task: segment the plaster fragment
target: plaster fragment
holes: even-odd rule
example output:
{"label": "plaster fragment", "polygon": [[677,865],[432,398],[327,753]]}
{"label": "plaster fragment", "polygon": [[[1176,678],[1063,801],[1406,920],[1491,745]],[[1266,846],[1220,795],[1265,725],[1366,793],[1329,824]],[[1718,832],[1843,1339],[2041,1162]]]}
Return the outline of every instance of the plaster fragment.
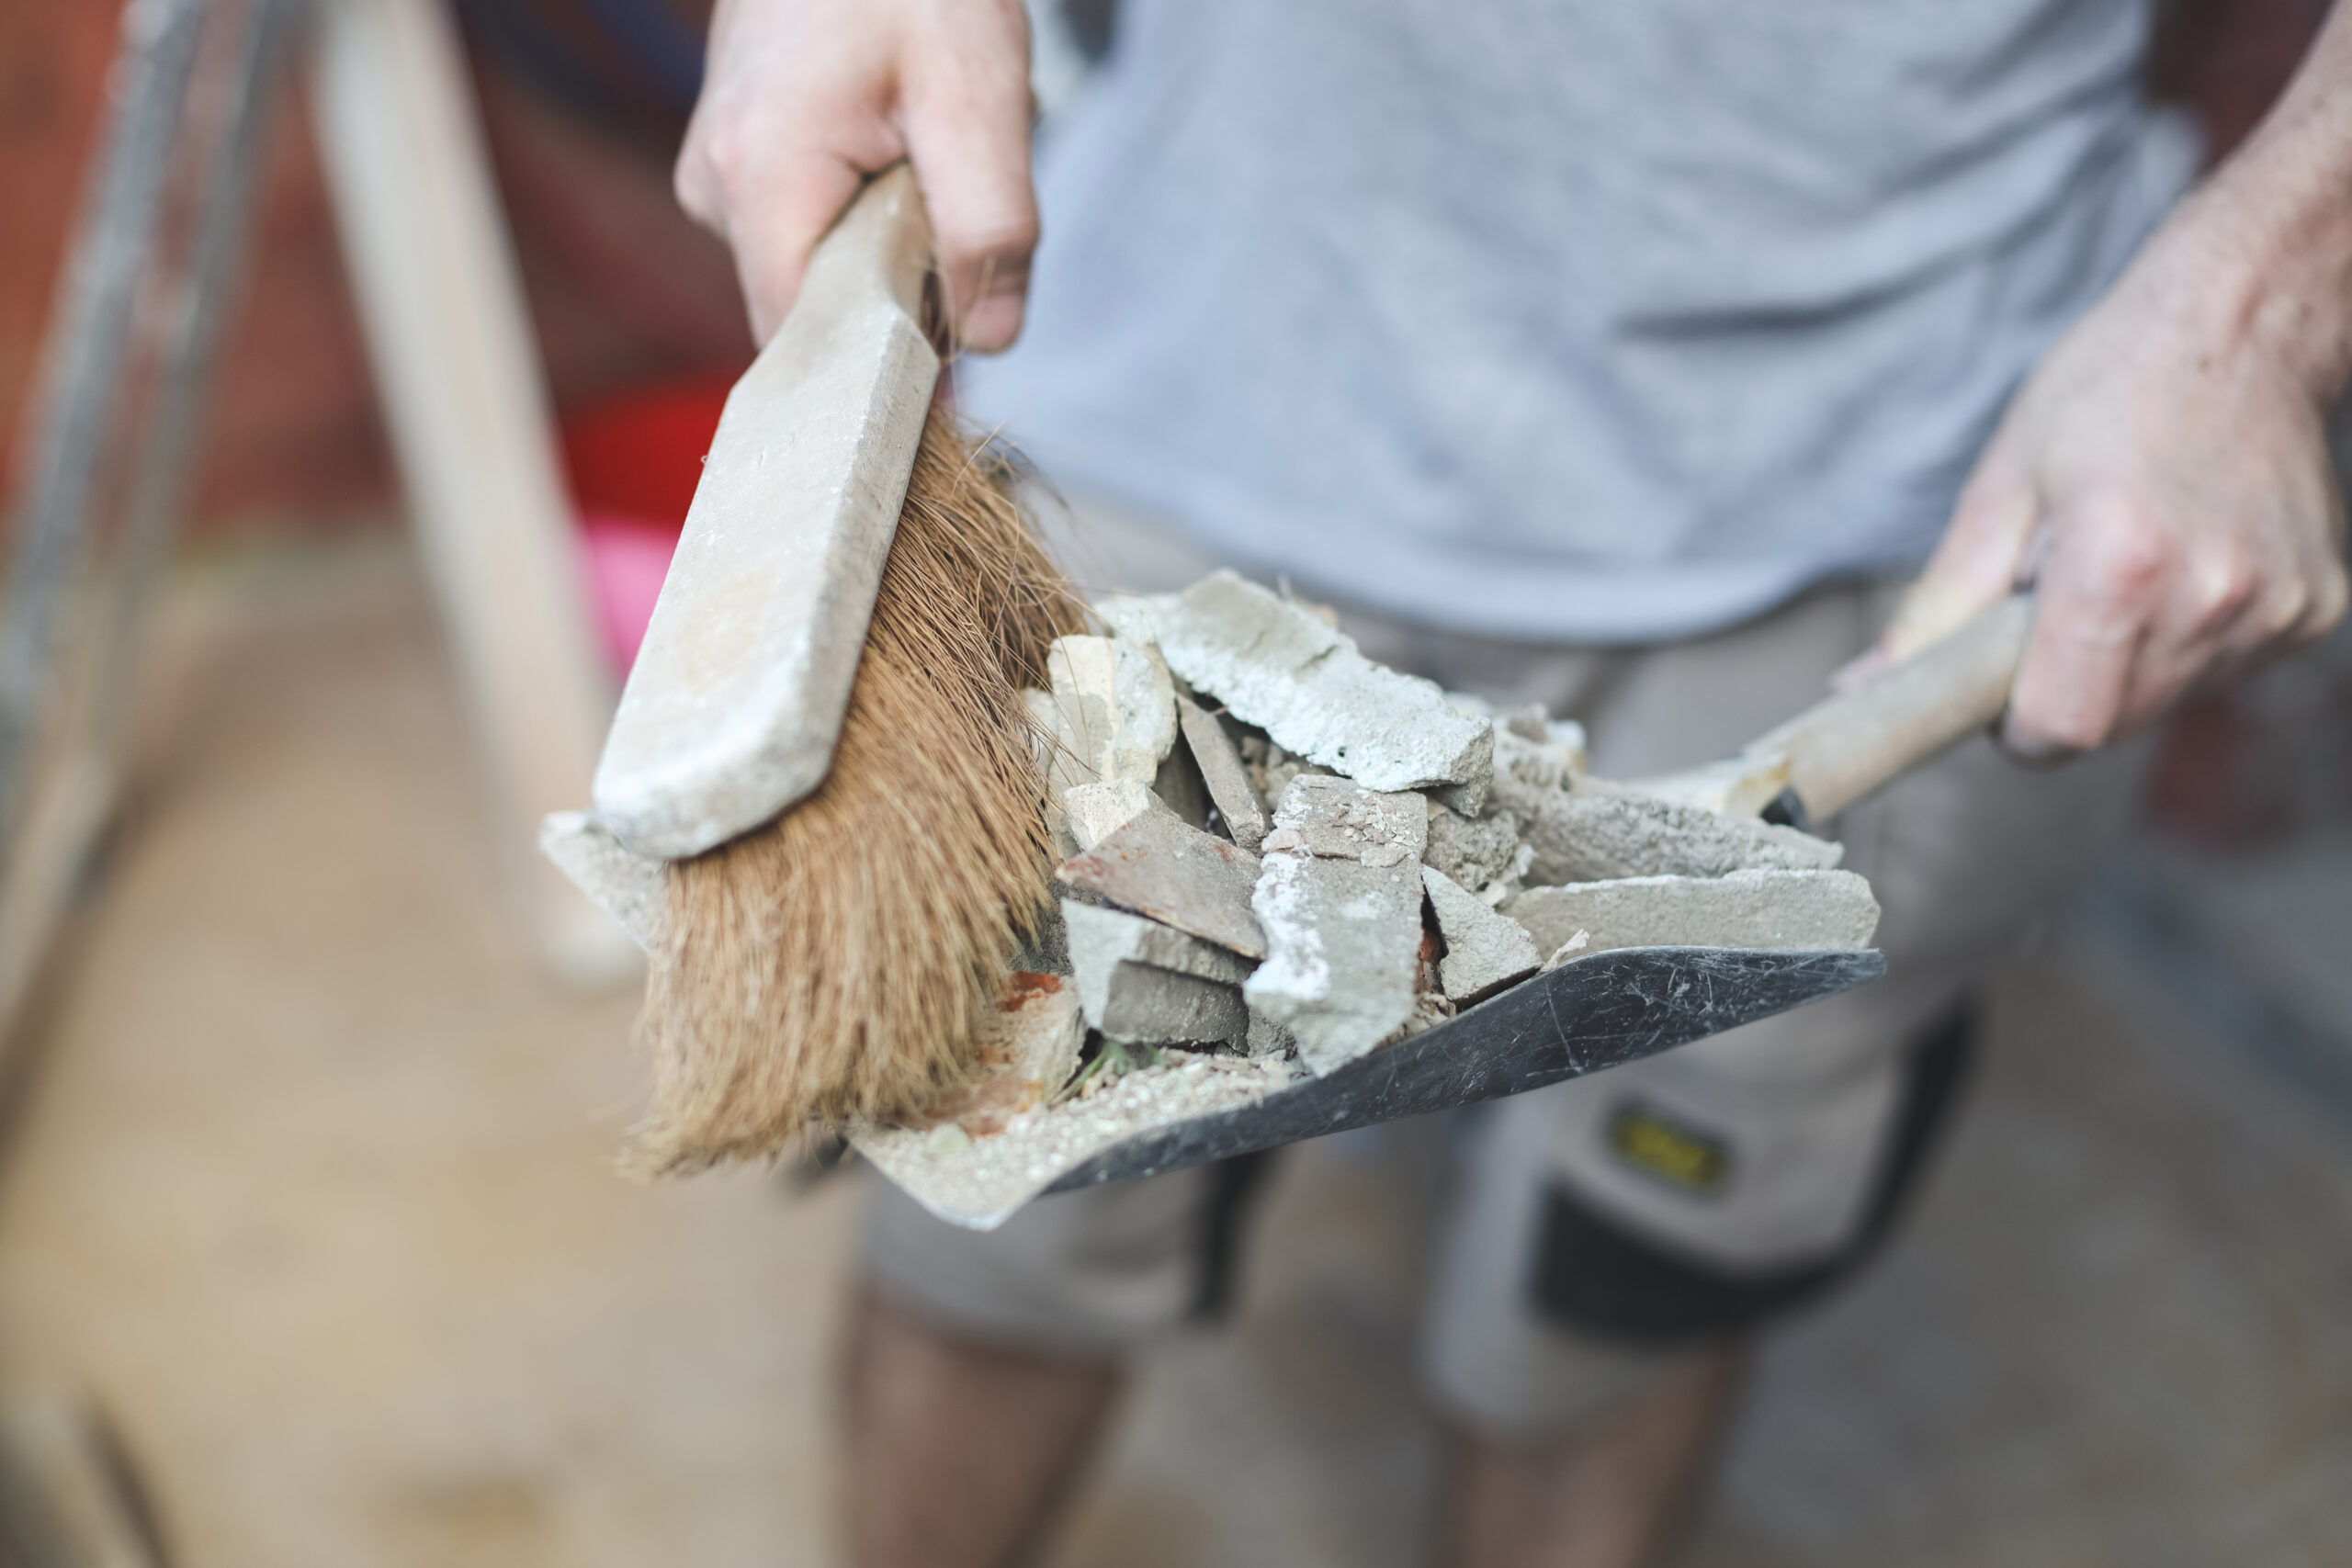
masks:
{"label": "plaster fragment", "polygon": [[1086,852],[1133,819],[1148,812],[1169,810],[1145,784],[1132,779],[1114,779],[1071,786],[1062,792],[1062,805],[1069,830],[1080,852]]}
{"label": "plaster fragment", "polygon": [[1480,899],[1439,872],[1425,865],[1422,877],[1447,953],[1438,966],[1443,996],[1459,1005],[1471,1004],[1537,971],[1542,958],[1535,941],[1521,924],[1487,908]]}
{"label": "plaster fragment", "polygon": [[1714,946],[1781,950],[1861,948],[1869,945],[1880,911],[1864,877],[1838,870],[1744,869],[1721,877],[1649,876],[1531,888],[1506,903],[1501,911],[1525,928],[1541,952],[1555,953],[1581,931],[1587,937],[1586,952],[1649,945]]}
{"label": "plaster fragment", "polygon": [[1695,806],[1659,799],[1586,778],[1573,794],[1554,792],[1521,826],[1535,854],[1527,878],[1533,885],[1558,885],[1635,876],[1673,875],[1712,877],[1744,869],[1821,870],[1835,867],[1842,857],[1842,846],[1792,829],[1719,814]]}
{"label": "plaster fragment", "polygon": [[1196,690],[1215,694],[1238,718],[1263,728],[1280,746],[1383,792],[1428,787],[1473,813],[1483,799],[1492,770],[1494,725],[1453,708],[1433,683],[1385,668],[1365,658],[1350,639],[1308,611],[1226,570],[1204,579],[1180,593],[1152,596],[1142,613],[1169,667]]}
{"label": "plaster fragment", "polygon": [[[1282,798],[1252,900],[1268,948],[1267,960],[1243,987],[1250,1008],[1295,1036],[1299,1059],[1314,1072],[1327,1072],[1396,1034],[1413,1017],[1422,942],[1420,910],[1424,891],[1417,863],[1426,841],[1427,807],[1419,795],[1371,792],[1344,780],[1306,774],[1293,781]],[[1367,850],[1386,863],[1366,863]]]}
{"label": "plaster fragment", "polygon": [[1149,784],[1174,742],[1176,728],[1172,682],[1156,652],[1121,637],[1070,636],[1055,639],[1046,657],[1055,710],[1055,735],[1065,756],[1061,764],[1069,776],[1062,784],[1126,778]]}

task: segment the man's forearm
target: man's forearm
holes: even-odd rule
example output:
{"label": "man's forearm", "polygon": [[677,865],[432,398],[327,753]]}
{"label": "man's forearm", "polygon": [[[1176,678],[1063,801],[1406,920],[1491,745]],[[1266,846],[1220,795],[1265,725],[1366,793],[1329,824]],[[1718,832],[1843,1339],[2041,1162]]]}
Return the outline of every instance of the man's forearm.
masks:
{"label": "man's forearm", "polygon": [[2335,7],[2282,96],[2252,136],[2182,208],[2156,243],[2188,249],[2196,262],[2183,272],[2200,280],[2210,308],[2224,312],[2222,337],[2262,346],[2296,369],[2316,400],[2332,402],[2352,373],[2352,6]]}

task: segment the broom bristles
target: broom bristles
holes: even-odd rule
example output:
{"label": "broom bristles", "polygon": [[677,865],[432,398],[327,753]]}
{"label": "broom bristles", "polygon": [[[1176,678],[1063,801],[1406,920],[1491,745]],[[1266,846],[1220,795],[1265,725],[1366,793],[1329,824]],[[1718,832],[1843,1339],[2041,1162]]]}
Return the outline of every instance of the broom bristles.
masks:
{"label": "broom bristles", "polygon": [[1006,462],[963,434],[953,415],[934,407],[926,424],[830,774],[819,790],[766,827],[668,870],[668,916],[653,952],[639,1035],[654,1060],[654,1102],[624,1162],[639,1175],[674,1174],[773,1154],[804,1126],[904,1120],[968,1077],[999,1001],[1006,959],[1036,927],[1047,897],[1051,845],[1023,686],[1042,686],[1051,638],[1081,628],[1077,601],[1020,514]]}

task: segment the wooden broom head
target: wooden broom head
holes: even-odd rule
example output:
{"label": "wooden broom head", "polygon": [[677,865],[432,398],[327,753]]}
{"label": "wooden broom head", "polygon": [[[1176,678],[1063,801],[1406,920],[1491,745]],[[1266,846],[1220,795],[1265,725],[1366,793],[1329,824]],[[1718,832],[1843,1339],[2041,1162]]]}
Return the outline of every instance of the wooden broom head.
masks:
{"label": "wooden broom head", "polygon": [[771,1156],[804,1126],[906,1119],[968,1077],[1003,985],[1005,962],[1045,913],[1052,860],[1045,793],[1022,688],[1046,685],[1046,653],[1054,637],[1082,628],[1079,601],[1037,543],[1014,501],[1011,468],[935,406],[926,424],[830,774],[816,793],[769,825],[668,870],[668,918],[653,952],[639,1031],[655,1063],[654,1104],[624,1160],[639,1175],[684,1174],[731,1160]]}

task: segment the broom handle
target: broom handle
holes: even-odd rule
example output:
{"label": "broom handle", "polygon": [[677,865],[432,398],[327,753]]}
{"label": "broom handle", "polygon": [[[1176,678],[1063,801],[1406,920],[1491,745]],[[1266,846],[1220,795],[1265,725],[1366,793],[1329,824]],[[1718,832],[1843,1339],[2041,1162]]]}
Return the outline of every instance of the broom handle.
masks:
{"label": "broom handle", "polygon": [[[868,181],[814,249],[792,313],[823,320],[878,288],[917,322],[925,321],[924,287],[933,262],[933,236],[911,166],[901,161]],[[786,334],[782,329],[769,345],[782,355],[811,358],[810,371],[821,369],[821,346],[776,342]]]}
{"label": "broom handle", "polygon": [[1752,758],[1786,757],[1790,782],[1810,821],[1819,823],[1994,722],[2004,711],[2032,627],[2034,600],[2022,592],[1999,604],[1908,659],[1865,680],[1853,690],[1830,697],[1752,742],[1744,754]]}

